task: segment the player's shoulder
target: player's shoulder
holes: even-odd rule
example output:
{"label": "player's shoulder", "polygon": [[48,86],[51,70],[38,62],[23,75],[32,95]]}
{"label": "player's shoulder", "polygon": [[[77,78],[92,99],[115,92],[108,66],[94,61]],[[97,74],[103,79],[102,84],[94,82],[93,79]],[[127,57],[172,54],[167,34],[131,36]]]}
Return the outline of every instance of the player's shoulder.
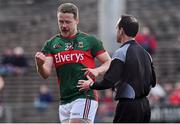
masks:
{"label": "player's shoulder", "polygon": [[60,36],[61,35],[57,34],[53,36],[46,41],[51,42],[57,39],[58,38],[60,38]]}
{"label": "player's shoulder", "polygon": [[88,33],[80,31],[78,31],[78,33],[81,37],[82,36],[88,37],[90,35]]}
{"label": "player's shoulder", "polygon": [[86,33],[81,31],[79,31],[79,36],[91,39],[97,39],[95,35]]}

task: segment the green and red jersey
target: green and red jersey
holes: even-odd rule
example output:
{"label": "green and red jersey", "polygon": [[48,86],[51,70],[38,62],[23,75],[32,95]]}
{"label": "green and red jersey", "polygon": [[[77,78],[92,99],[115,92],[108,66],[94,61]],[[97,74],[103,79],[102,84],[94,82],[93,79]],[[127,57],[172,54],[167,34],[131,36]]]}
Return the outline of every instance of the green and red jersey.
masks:
{"label": "green and red jersey", "polygon": [[87,96],[93,99],[97,100],[97,91],[93,90],[79,92],[79,90],[77,87],[78,80],[87,78],[84,75],[84,71],[81,70],[84,68],[95,68],[95,57],[105,51],[103,47],[102,42],[95,38],[94,36],[90,35],[80,32],[78,32],[74,37],[68,38],[63,38],[62,36],[58,35],[55,36],[49,40],[45,43],[43,49],[42,47],[42,52],[46,54],[48,56],[52,56],[56,70],[59,84],[60,92],[60,100],[62,104],[65,104],[75,100],[75,99],[80,98],[86,98]]}

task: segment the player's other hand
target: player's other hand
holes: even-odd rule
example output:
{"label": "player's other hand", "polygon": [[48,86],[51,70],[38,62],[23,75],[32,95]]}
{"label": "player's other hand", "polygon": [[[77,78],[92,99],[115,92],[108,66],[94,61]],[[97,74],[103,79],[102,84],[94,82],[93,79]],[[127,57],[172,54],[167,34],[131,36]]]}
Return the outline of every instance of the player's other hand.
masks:
{"label": "player's other hand", "polygon": [[35,60],[38,65],[41,66],[44,64],[46,57],[42,52],[37,52],[35,55]]}
{"label": "player's other hand", "polygon": [[87,68],[83,68],[82,71],[85,71],[84,75],[87,76],[87,75],[91,77],[93,79],[95,79],[99,74],[99,72],[95,69]]}
{"label": "player's other hand", "polygon": [[79,88],[79,91],[85,90],[89,90],[90,89],[90,85],[93,83],[94,83],[90,76],[86,75],[88,76],[86,76],[88,80],[79,80],[78,83],[77,88]]}

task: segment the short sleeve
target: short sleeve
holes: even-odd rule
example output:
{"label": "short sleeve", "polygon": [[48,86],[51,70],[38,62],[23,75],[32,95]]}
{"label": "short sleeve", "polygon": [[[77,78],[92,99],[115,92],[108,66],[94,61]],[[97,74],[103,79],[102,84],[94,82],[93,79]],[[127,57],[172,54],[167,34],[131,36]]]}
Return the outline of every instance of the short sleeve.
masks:
{"label": "short sleeve", "polygon": [[104,52],[105,52],[102,41],[101,41],[94,37],[90,37],[92,38],[90,39],[92,43],[91,52],[91,53],[93,56],[94,57],[95,57],[100,54]]}
{"label": "short sleeve", "polygon": [[49,40],[45,42],[41,50],[44,54],[49,55],[47,54],[51,54],[50,45],[50,41]]}

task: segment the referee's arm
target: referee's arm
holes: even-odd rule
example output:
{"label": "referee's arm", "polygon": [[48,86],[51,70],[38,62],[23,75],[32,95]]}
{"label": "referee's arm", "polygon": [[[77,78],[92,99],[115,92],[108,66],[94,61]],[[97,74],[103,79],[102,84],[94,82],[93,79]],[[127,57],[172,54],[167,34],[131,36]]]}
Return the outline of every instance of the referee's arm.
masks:
{"label": "referee's arm", "polygon": [[112,60],[112,61],[108,70],[105,74],[103,80],[99,82],[96,82],[91,85],[90,84],[90,89],[102,90],[112,88],[117,81],[121,80],[121,76],[123,71],[124,64],[121,60],[117,59],[116,59]]}

